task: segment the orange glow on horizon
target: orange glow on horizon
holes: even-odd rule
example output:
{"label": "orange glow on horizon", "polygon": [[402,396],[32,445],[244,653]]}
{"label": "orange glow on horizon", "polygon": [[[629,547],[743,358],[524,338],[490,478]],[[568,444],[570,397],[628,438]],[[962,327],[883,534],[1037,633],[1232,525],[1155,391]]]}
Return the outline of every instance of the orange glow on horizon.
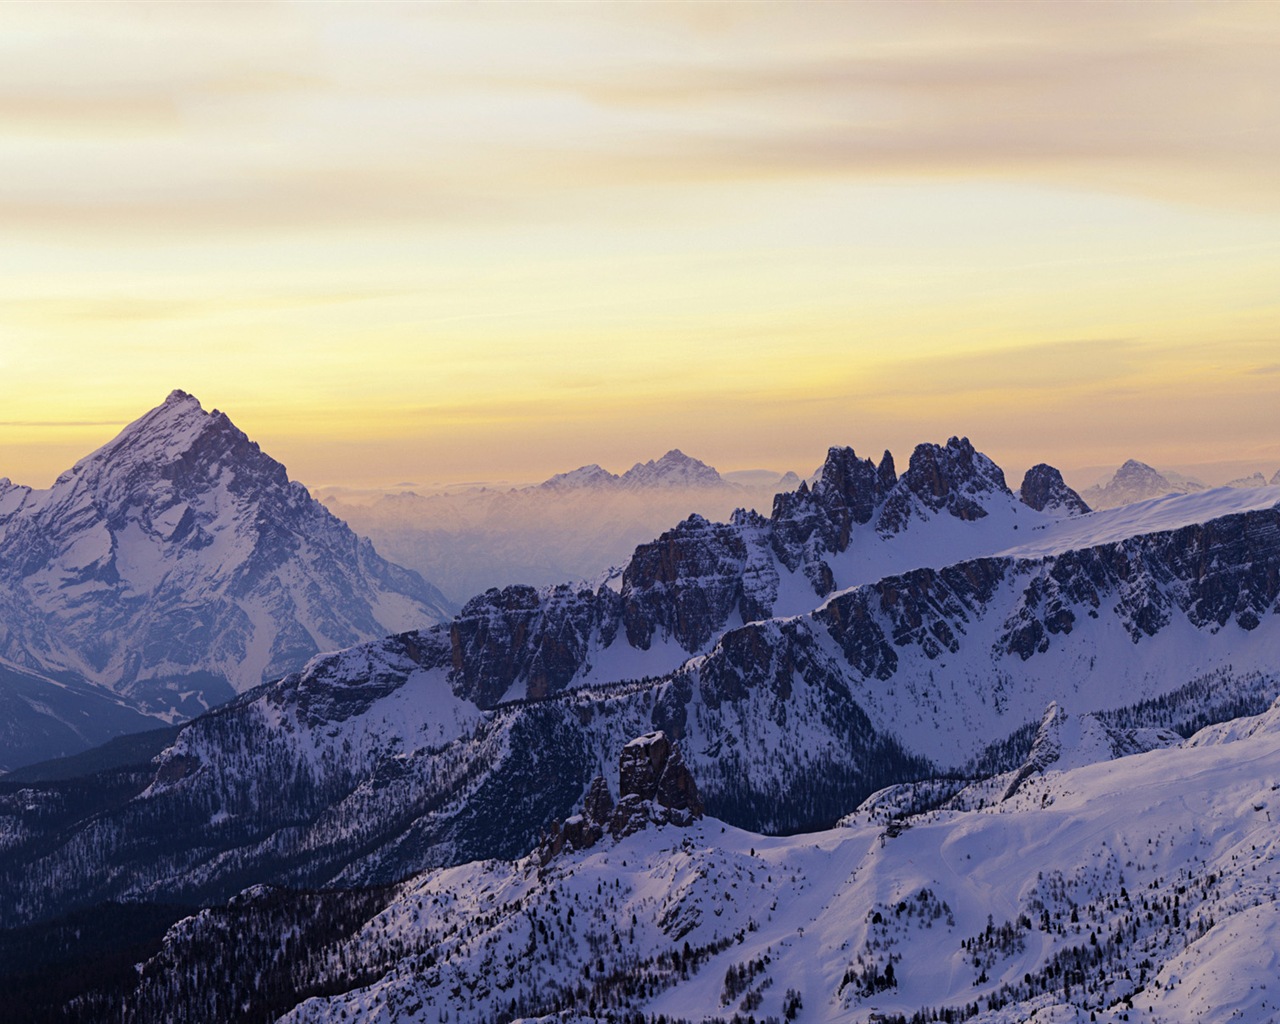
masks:
{"label": "orange glow on horizon", "polygon": [[1280,15],[1272,5],[805,5],[711,5],[102,5],[6,5],[0,53],[0,475],[40,487],[178,387],[221,409],[307,484],[388,485],[408,480],[537,479],[592,461],[617,470],[676,446],[720,468],[814,469],[831,443],[906,459],[914,443],[965,433],[1008,470],[1045,459],[1066,469],[1140,458],[1167,464],[1252,460],[1269,476],[1280,464],[1275,411],[1280,381],[1280,186],[1277,182]]}

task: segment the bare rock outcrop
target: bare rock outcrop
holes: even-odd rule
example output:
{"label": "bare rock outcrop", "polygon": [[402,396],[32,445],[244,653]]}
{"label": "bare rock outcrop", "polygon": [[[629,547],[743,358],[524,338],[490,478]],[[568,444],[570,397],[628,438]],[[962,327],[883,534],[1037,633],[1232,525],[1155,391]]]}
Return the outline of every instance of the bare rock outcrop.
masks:
{"label": "bare rock outcrop", "polygon": [[540,864],[545,864],[565,850],[581,850],[593,847],[607,833],[618,839],[641,830],[651,824],[672,824],[687,826],[703,816],[703,803],[678,745],[661,730],[632,739],[622,750],[619,761],[619,800],[615,806],[606,780],[598,775],[590,783],[582,811],[563,822],[555,822],[534,855]]}

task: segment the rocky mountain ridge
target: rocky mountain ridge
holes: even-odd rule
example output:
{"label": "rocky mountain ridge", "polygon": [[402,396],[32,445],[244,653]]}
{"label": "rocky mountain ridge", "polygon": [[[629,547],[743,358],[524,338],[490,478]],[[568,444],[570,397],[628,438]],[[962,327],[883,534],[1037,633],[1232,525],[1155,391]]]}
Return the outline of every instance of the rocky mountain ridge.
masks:
{"label": "rocky mountain ridge", "polygon": [[[421,868],[528,851],[556,818],[565,821],[628,739],[657,729],[679,742],[708,812],[744,828],[782,833],[829,825],[875,789],[975,763],[1009,772],[1025,763],[1045,704],[1055,699],[1087,711],[1130,716],[1119,728],[1184,728],[1276,697],[1278,523],[1277,494],[1223,490],[1111,513],[1054,520],[993,487],[934,485],[947,474],[922,475],[940,514],[913,513],[903,534],[880,533],[876,510],[889,500],[858,506],[858,477],[885,492],[888,472],[838,451],[832,458],[853,471],[830,473],[791,507],[800,550],[831,561],[833,574],[868,570],[898,550],[929,554],[934,532],[956,530],[995,553],[878,577],[819,597],[799,558],[794,573],[778,560],[768,522],[758,515],[727,524],[691,522],[637,555],[635,576],[589,588],[514,589],[484,595],[452,622],[314,659],[307,668],[188,725],[155,765],[138,770],[135,796],[81,819],[54,794],[39,813],[0,799],[0,919],[38,917],[83,901],[126,898],[225,899],[245,877],[288,886],[381,885]],[[741,622],[742,597],[750,591],[773,601],[772,617]],[[115,867],[83,879],[70,866],[88,860]],[[847,523],[849,548],[832,555],[823,538],[842,536]],[[42,820],[60,821],[58,840],[49,848]],[[784,599],[809,610],[778,616]],[[954,491],[966,520],[945,510]],[[983,517],[962,502],[983,494]]]}
{"label": "rocky mountain ridge", "polygon": [[1065,484],[1061,472],[1051,466],[1041,463],[1030,468],[1025,475],[1020,490],[1020,496],[1023,502],[1033,509],[1065,515],[1086,515],[1093,510],[1077,493]]}
{"label": "rocky mountain ridge", "polygon": [[573,814],[562,823],[556,820],[534,855],[543,866],[566,850],[585,850],[600,842],[607,834],[618,840],[650,826],[672,824],[686,827],[703,816],[704,808],[694,779],[686,765],[679,746],[659,730],[630,740],[622,747],[618,768],[619,801],[613,800],[607,780],[601,775],[595,776],[589,784],[581,813]]}
{"label": "rocky mountain ridge", "polygon": [[1053,506],[1037,510],[1012,495],[999,468],[964,439],[952,438],[946,446],[919,445],[900,478],[887,451],[878,465],[847,448],[831,448],[818,482],[776,496],[771,517],[740,510],[726,523],[711,523],[696,514],[635,551],[619,577],[591,589],[566,585],[541,591],[527,586],[493,590],[470,600],[449,628],[460,695],[484,705],[516,697],[542,697],[580,681],[615,678],[622,640],[635,652],[653,652],[651,657],[632,656],[634,676],[664,672],[703,650],[723,629],[776,616],[803,613],[837,589],[880,576],[893,568],[921,564],[927,557],[915,535],[946,532],[940,523],[967,524],[993,517],[1000,525],[990,534],[971,530],[951,549],[954,556],[1007,542],[1020,522],[1032,530],[1062,515],[1077,515],[1084,506],[1057,474]]}

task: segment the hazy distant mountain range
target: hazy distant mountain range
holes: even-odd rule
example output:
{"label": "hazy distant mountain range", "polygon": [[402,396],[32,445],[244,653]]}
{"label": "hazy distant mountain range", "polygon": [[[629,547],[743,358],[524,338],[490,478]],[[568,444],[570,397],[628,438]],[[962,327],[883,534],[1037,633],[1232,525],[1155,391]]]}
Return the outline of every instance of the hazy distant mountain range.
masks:
{"label": "hazy distant mountain range", "polygon": [[331,511],[374,542],[383,554],[420,572],[457,603],[491,587],[522,583],[538,586],[574,579],[594,579],[610,568],[624,563],[636,546],[694,511],[711,519],[727,519],[737,507],[768,510],[776,493],[795,488],[801,481],[795,473],[750,472],[727,478],[699,460],[674,449],[658,459],[638,464],[618,475],[593,464],[556,475],[539,484],[513,488],[478,487],[434,493],[401,492],[368,496],[329,488],[317,493]]}
{"label": "hazy distant mountain range", "polygon": [[[1198,480],[1170,470],[1161,471],[1131,458],[1119,468],[1108,481],[1088,487],[1080,495],[1094,509],[1107,509],[1172,494],[1185,494],[1208,489],[1207,485]],[[1238,488],[1250,488],[1280,485],[1280,469],[1269,480],[1260,472],[1232,480],[1224,486]]]}
{"label": "hazy distant mountain range", "polygon": [[612,474],[594,463],[569,472],[558,474],[539,485],[539,489],[554,489],[565,490],[587,488],[599,489],[698,488],[721,488],[729,486],[716,470],[697,459],[691,458],[674,448],[659,459],[637,464],[621,475]]}

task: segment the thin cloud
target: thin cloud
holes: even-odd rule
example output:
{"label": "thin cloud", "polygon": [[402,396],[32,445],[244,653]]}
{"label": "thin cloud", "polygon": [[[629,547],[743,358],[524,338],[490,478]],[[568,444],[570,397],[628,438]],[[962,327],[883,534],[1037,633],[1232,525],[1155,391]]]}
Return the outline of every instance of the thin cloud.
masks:
{"label": "thin cloud", "polygon": [[1094,388],[1126,380],[1142,366],[1142,347],[1134,338],[1069,339],[1020,347],[936,354],[882,363],[861,386],[878,401],[899,401],[908,397],[926,394],[936,396],[978,395],[998,393],[1011,400],[1015,395],[1049,391],[1060,393],[1083,387]]}
{"label": "thin cloud", "polygon": [[122,419],[114,419],[110,420],[6,420],[0,421],[0,427],[39,428],[88,427],[109,426],[122,426],[130,421]]}
{"label": "thin cloud", "polygon": [[137,295],[94,298],[72,297],[38,297],[0,302],[0,308],[9,320],[52,324],[120,322],[157,322],[206,318],[248,312],[258,313],[307,307],[323,307],[393,299],[406,293],[393,290],[349,290],[334,289],[327,291],[282,291],[276,294],[238,294],[232,304],[225,296],[210,298],[168,298]]}
{"label": "thin cloud", "polygon": [[[43,64],[10,60],[0,79],[0,122],[20,131],[7,145],[13,166],[0,180],[0,218],[13,229],[237,232],[366,224],[484,224],[542,216],[587,216],[564,203],[564,190],[832,177],[854,180],[893,177],[1028,180],[1222,204],[1280,204],[1274,171],[1279,155],[1280,19],[1263,9],[1071,4],[1007,5],[928,5],[929,19],[903,5],[794,5],[783,10],[736,7],[712,21],[610,10],[589,16],[545,5],[403,14],[399,5],[248,7],[223,29],[209,11],[148,13],[149,33],[129,33],[131,9],[112,6],[113,18],[92,17],[95,30],[113,28],[122,45],[87,49],[90,35],[73,17],[57,21],[84,60],[60,78]],[[365,29],[322,48],[313,41],[340,22]],[[53,142],[24,149],[23,128]],[[365,35],[379,40],[385,60],[373,60]],[[544,46],[516,45],[523,32]]]}

